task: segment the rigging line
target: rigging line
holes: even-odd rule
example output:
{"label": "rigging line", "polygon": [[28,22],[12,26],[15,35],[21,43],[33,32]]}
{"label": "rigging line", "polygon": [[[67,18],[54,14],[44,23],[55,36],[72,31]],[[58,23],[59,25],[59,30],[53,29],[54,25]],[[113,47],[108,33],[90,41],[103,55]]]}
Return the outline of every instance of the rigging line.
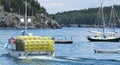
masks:
{"label": "rigging line", "polygon": [[95,24],[94,22],[95,26],[96,28],[97,26],[100,27],[98,26],[99,24],[100,13],[100,6],[99,9],[96,15]]}
{"label": "rigging line", "polygon": [[21,31],[17,31],[16,33],[11,36],[12,38],[20,32]]}
{"label": "rigging line", "polygon": [[109,24],[108,24],[111,28],[111,23],[110,23],[112,19],[112,13],[113,5],[111,11],[110,15]]}
{"label": "rigging line", "polygon": [[117,14],[116,10],[115,9],[115,14],[118,19],[119,24],[120,23],[120,19],[118,15]]}

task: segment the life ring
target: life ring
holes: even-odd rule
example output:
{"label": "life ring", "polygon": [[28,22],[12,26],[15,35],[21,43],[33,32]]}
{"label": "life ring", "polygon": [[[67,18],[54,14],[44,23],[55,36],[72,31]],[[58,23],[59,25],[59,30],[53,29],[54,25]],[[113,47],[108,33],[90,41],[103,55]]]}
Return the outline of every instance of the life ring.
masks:
{"label": "life ring", "polygon": [[16,39],[14,39],[12,40],[13,44],[16,44]]}

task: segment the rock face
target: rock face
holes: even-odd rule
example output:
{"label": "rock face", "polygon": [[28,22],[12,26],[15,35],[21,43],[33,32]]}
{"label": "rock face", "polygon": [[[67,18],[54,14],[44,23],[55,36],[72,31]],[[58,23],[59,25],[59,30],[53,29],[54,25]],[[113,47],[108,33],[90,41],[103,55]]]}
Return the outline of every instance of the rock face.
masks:
{"label": "rock face", "polygon": [[[0,27],[16,28],[24,28],[25,24],[25,22],[21,22],[20,19],[25,17],[14,13],[8,13],[3,11],[2,7],[0,7]],[[46,14],[39,14],[36,16],[28,16],[29,19],[30,17],[32,21],[30,22],[28,22],[28,28],[54,28],[52,29],[57,28],[61,28],[61,26],[54,20],[53,20],[47,16],[44,15]]]}

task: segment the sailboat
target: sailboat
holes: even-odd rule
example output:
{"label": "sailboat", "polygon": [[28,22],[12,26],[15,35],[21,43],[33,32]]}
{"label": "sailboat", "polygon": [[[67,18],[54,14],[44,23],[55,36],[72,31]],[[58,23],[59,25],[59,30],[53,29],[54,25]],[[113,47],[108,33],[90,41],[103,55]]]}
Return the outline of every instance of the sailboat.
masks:
{"label": "sailboat", "polygon": [[[102,5],[101,3],[100,14],[99,18],[100,17],[101,17],[102,27],[102,32],[94,31],[89,31],[96,34],[94,35],[96,36],[89,36],[86,38],[90,41],[99,42],[119,42],[120,41],[120,37],[117,33],[116,31],[115,33],[115,29],[113,26],[113,30],[114,30],[113,32],[106,32],[105,29],[106,24],[105,23],[104,15]],[[114,8],[112,5],[111,14],[110,18],[112,18],[112,14],[113,15],[113,19],[115,19],[115,15],[116,14]],[[115,22],[115,20],[112,21]],[[114,14],[114,13],[115,13],[115,14]]]}
{"label": "sailboat", "polygon": [[33,58],[31,59],[39,58],[37,59],[41,58],[50,57],[54,57],[54,53],[55,49],[54,44],[54,40],[52,40],[52,37],[47,37],[49,36],[45,37],[37,36],[29,35],[27,31],[27,21],[29,21],[30,21],[30,19],[28,20],[27,15],[27,0],[25,2],[25,18],[21,20],[23,21],[24,19],[25,21],[25,28],[23,32],[22,31],[22,35],[15,37],[10,37],[12,38],[8,39],[8,43],[5,44],[5,49],[7,50],[8,54],[9,55],[13,57],[22,59],[27,58]]}

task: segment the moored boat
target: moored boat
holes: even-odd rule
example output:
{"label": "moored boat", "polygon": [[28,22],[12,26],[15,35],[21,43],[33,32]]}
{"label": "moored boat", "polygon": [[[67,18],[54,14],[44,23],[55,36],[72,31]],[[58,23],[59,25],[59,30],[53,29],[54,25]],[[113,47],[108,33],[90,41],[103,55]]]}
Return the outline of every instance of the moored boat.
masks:
{"label": "moored boat", "polygon": [[104,50],[98,49],[94,49],[94,52],[97,53],[103,53],[116,54],[120,54],[120,50]]}
{"label": "moored boat", "polygon": [[[119,42],[120,41],[120,35],[118,35],[118,33],[115,31],[115,25],[116,25],[115,20],[116,18],[115,18],[116,11],[115,11],[114,7],[112,6],[112,9],[111,9],[110,21],[109,21],[109,26],[111,26],[113,28],[113,32],[107,32],[105,31],[106,24],[105,24],[104,13],[103,12],[102,4],[101,4],[101,7],[100,10],[99,10],[100,12],[99,12],[99,17],[98,18],[101,19],[100,21],[102,22],[102,32],[98,32],[98,31],[89,31],[96,34],[94,36],[89,36],[87,38],[90,41],[95,41],[95,42]],[[112,23],[110,23],[110,21],[112,21]],[[119,19],[117,15],[117,18]],[[100,18],[99,17],[100,17]]]}
{"label": "moored boat", "polygon": [[112,36],[114,37],[89,37],[88,35],[87,39],[90,41],[97,42],[119,42],[120,41],[120,37],[118,36],[119,37]]}

